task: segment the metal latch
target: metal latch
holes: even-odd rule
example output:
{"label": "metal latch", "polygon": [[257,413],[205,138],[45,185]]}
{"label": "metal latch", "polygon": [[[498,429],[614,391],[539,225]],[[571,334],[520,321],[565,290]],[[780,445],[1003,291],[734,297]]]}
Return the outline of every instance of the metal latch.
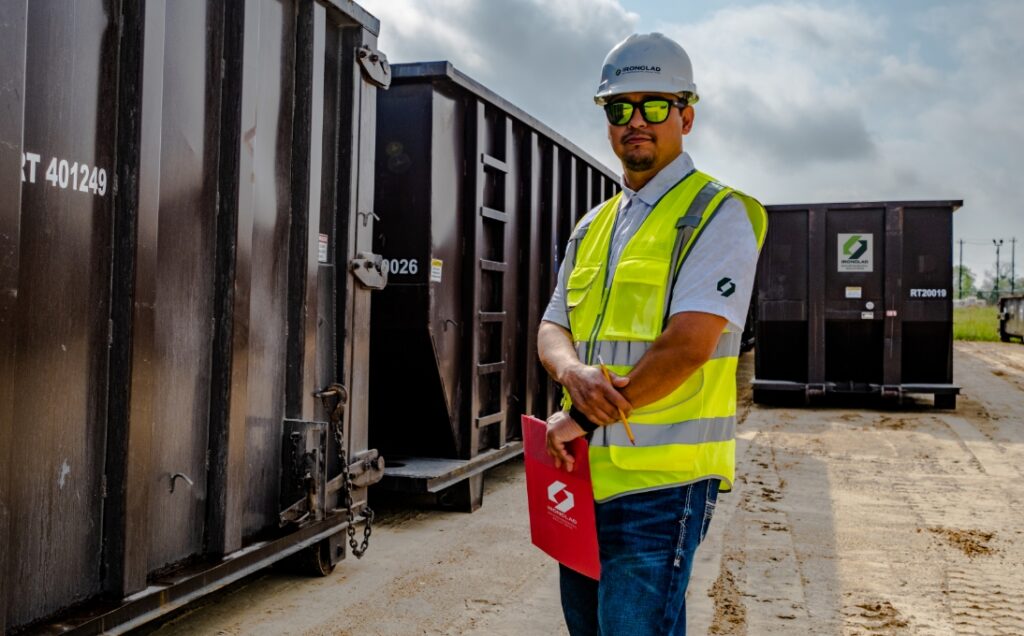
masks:
{"label": "metal latch", "polygon": [[385,54],[367,45],[362,45],[357,52],[357,57],[367,78],[380,87],[386,89],[390,86],[391,80],[391,69]]}
{"label": "metal latch", "polygon": [[384,477],[385,463],[384,458],[380,456],[378,450],[374,449],[370,449],[356,455],[353,462],[349,466],[349,470],[352,486],[359,488],[367,487],[380,481]]}
{"label": "metal latch", "polygon": [[359,252],[356,257],[350,261],[350,270],[363,287],[368,289],[375,290],[383,289],[387,283],[387,273],[384,269],[382,256],[367,252]]}
{"label": "metal latch", "polygon": [[[384,458],[380,456],[378,449],[370,449],[355,455],[354,460],[348,465],[348,469],[351,485],[355,488],[365,488],[378,482],[384,477],[385,463]],[[328,495],[341,489],[343,485],[343,478],[339,476],[327,483]]]}

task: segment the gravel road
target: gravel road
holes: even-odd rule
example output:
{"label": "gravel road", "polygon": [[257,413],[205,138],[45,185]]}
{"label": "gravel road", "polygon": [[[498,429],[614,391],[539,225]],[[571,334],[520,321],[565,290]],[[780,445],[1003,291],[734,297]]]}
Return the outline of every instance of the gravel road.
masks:
{"label": "gravel road", "polygon": [[[955,375],[964,392],[955,411],[934,411],[928,398],[899,411],[851,405],[810,409],[751,406],[748,391],[741,391],[737,488],[721,498],[709,536],[699,552],[688,597],[689,633],[733,635],[1024,634],[1024,443],[1024,345],[998,343],[956,343]],[[311,579],[270,572],[251,578],[153,632],[159,636],[208,634],[385,635],[565,635],[557,599],[557,569],[529,543],[521,462],[513,462],[488,473],[483,508],[471,515],[391,506],[374,533],[372,549],[363,560],[347,559],[329,578]],[[752,355],[741,360],[741,380],[752,374]]]}

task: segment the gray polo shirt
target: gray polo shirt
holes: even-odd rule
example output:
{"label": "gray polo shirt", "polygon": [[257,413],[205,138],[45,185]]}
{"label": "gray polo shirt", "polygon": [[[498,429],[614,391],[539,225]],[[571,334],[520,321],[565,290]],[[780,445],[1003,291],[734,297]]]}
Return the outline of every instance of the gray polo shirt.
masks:
{"label": "gray polo shirt", "polygon": [[[705,312],[723,317],[730,323],[730,330],[741,330],[745,321],[756,271],[758,252],[753,230],[742,203],[731,196],[722,203],[716,215],[710,220],[694,245],[671,291],[669,315],[687,311]],[[640,191],[631,191],[621,179],[623,193],[611,240],[610,268],[614,269],[625,246],[641,225],[660,198],[695,168],[688,154],[683,153],[656,175]],[[574,262],[574,254],[568,252],[560,267],[556,286],[542,319],[570,328],[565,302],[566,262]],[[580,221],[581,225],[590,224],[600,208],[598,204]],[[725,278],[731,281],[720,285]],[[570,242],[569,250],[575,249]]]}

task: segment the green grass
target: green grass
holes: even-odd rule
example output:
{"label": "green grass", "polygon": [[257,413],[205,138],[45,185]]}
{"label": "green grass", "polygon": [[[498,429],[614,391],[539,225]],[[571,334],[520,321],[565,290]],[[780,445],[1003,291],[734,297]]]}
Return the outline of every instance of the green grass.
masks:
{"label": "green grass", "polygon": [[955,340],[988,341],[999,341],[998,331],[999,327],[998,311],[995,306],[986,306],[984,307],[958,307],[953,309],[953,335]]}

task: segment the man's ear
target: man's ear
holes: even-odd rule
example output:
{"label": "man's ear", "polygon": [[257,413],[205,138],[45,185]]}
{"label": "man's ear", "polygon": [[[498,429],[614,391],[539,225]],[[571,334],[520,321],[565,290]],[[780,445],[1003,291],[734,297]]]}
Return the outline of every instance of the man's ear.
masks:
{"label": "man's ear", "polygon": [[695,112],[691,105],[687,105],[681,108],[682,124],[682,134],[686,136],[691,130],[694,122]]}

